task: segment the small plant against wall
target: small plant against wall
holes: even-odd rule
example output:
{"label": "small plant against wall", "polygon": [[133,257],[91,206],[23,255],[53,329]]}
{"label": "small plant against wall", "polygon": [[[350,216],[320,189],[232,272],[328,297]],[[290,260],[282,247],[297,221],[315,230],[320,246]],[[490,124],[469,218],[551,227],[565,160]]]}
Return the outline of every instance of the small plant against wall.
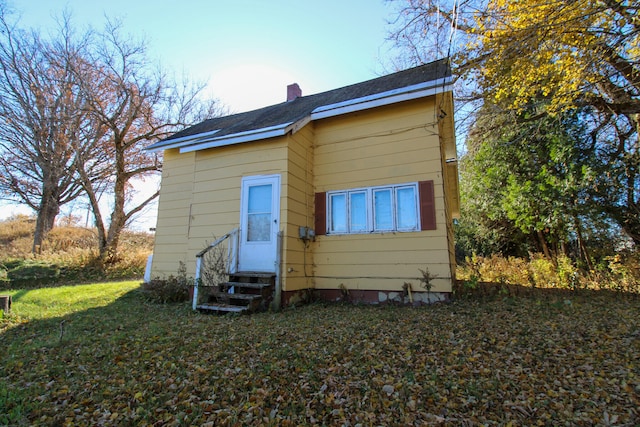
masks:
{"label": "small plant against wall", "polygon": [[[209,249],[202,259],[201,271],[200,286],[211,286],[215,287],[228,280],[227,249],[226,244],[220,244]],[[210,247],[208,243],[206,247]]]}
{"label": "small plant against wall", "polygon": [[146,283],[142,283],[142,289],[148,301],[162,304],[180,302],[184,302],[189,300],[189,292],[193,284],[193,279],[187,276],[185,263],[180,261],[177,273],[166,278],[156,278]]}
{"label": "small plant against wall", "polygon": [[436,276],[438,275],[432,274],[429,270],[427,266],[424,270],[420,269],[419,270],[422,276],[422,277],[418,278],[421,287],[425,289],[428,293],[430,293],[434,285],[432,281],[440,277]]}

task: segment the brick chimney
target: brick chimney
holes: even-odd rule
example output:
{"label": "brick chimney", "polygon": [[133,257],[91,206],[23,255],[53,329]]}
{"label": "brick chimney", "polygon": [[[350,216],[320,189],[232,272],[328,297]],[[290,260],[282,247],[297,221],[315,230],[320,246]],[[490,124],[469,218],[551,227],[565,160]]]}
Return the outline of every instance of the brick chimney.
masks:
{"label": "brick chimney", "polygon": [[302,96],[302,93],[300,88],[298,84],[294,83],[287,86],[287,102],[295,100],[297,98]]}

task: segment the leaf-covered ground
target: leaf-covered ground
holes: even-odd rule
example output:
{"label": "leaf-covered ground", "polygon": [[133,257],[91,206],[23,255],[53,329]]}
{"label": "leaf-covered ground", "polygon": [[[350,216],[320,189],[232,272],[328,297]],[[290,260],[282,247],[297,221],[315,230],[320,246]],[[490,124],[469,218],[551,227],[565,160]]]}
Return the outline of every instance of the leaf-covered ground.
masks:
{"label": "leaf-covered ground", "polygon": [[5,329],[0,336],[0,425],[273,425],[516,425],[636,425],[640,423],[640,300],[592,294],[586,296],[467,300],[422,308],[312,305],[276,313],[228,317],[195,314],[183,305],[147,305],[135,290],[107,305],[57,318],[28,321]]}

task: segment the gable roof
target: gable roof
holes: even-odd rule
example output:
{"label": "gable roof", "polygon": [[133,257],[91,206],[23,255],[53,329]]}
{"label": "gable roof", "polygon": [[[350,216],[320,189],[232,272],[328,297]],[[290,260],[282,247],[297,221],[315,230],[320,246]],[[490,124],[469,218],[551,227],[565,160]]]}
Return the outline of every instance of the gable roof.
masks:
{"label": "gable roof", "polygon": [[299,97],[293,100],[251,111],[206,120],[147,147],[148,151],[158,151],[173,148],[180,148],[180,153],[274,137],[297,131],[310,121],[375,107],[429,96],[451,90],[451,70],[447,60],[444,59],[352,85],[313,95]]}

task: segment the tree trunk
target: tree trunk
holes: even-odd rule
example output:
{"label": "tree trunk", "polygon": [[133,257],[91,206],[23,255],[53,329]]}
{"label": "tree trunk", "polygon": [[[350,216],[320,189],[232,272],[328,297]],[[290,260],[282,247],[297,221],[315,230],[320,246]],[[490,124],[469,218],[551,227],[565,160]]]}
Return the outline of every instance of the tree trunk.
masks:
{"label": "tree trunk", "polygon": [[640,206],[631,200],[629,201],[629,206],[610,206],[605,209],[610,216],[622,229],[634,243],[636,247],[640,247]]}
{"label": "tree trunk", "polygon": [[2,310],[7,315],[10,311],[12,300],[12,299],[11,295],[0,295],[0,310]]}
{"label": "tree trunk", "polygon": [[583,255],[589,271],[593,270],[593,266],[591,260],[588,250],[584,242],[581,229],[581,224],[580,220],[576,214],[574,214],[574,226],[576,230],[577,240],[578,240],[579,254]]}
{"label": "tree trunk", "polygon": [[553,258],[550,251],[543,232],[539,230],[538,229],[537,234],[538,238],[544,254],[546,258],[553,261]]}
{"label": "tree trunk", "polygon": [[115,179],[113,191],[114,191],[114,204],[110,220],[108,231],[104,243],[100,248],[100,257],[103,262],[112,262],[116,258],[120,235],[122,231],[126,226],[127,216],[125,212],[125,203],[127,196],[126,192],[127,184],[125,155],[122,141],[115,139]]}
{"label": "tree trunk", "polygon": [[54,227],[56,218],[59,212],[60,207],[58,202],[55,197],[49,194],[47,194],[42,197],[40,207],[37,213],[36,225],[34,235],[34,239],[32,249],[32,253],[40,253],[44,240],[48,232]]}

